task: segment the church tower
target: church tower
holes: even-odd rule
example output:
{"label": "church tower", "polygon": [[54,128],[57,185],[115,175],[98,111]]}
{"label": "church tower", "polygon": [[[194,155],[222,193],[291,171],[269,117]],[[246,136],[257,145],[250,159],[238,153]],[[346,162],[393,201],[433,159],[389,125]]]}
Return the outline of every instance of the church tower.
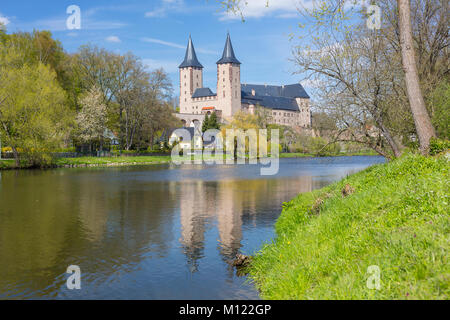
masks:
{"label": "church tower", "polygon": [[240,63],[235,56],[229,33],[228,33],[222,58],[217,63],[217,96],[220,110],[221,109],[224,117],[228,117],[232,116],[241,109],[241,94],[240,71]]}
{"label": "church tower", "polygon": [[193,109],[192,105],[191,98],[196,89],[203,88],[203,67],[198,60],[196,55],[191,36],[189,36],[189,39],[184,60],[179,67],[180,73],[180,113],[193,113]]}

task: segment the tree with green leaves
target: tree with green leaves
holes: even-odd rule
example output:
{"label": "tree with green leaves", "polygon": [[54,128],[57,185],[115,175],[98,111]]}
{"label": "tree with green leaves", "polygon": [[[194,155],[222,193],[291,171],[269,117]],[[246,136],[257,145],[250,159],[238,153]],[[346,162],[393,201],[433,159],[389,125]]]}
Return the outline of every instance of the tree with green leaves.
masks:
{"label": "tree with green leaves", "polygon": [[27,165],[36,166],[48,165],[51,161],[51,152],[56,148],[61,147],[68,134],[72,117],[65,104],[65,94],[57,81],[55,72],[40,62],[32,64],[24,63],[23,53],[16,48],[0,43],[0,138],[4,145],[11,146],[17,167],[23,159]]}
{"label": "tree with green leaves", "polygon": [[220,129],[220,124],[218,120],[216,112],[211,113],[213,114],[206,114],[202,126],[202,132],[204,132],[210,129]]}
{"label": "tree with green leaves", "polygon": [[213,112],[210,117],[209,120],[209,129],[220,129],[220,122],[219,124],[216,112]]}
{"label": "tree with green leaves", "polygon": [[209,114],[206,114],[204,120],[202,124],[202,131],[203,133],[207,131],[209,129],[210,123],[210,119]]}

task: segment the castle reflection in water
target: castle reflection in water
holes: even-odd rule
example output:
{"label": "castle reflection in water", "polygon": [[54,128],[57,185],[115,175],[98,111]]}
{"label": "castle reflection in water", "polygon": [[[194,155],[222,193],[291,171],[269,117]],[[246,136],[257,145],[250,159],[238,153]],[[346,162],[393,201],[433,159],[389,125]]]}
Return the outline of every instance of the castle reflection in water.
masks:
{"label": "castle reflection in water", "polygon": [[[181,241],[191,271],[195,272],[198,268],[198,259],[202,257],[205,244],[205,236],[206,228],[213,226],[217,228],[218,238],[218,249],[225,262],[230,262],[241,249],[243,234],[243,224],[255,225],[268,208],[277,208],[281,213],[281,205],[287,199],[287,195],[309,192],[313,189],[313,181],[311,176],[304,176],[300,178],[284,180],[234,180],[209,182],[197,181],[185,182],[180,188],[181,195],[180,199]],[[316,186],[320,188],[320,182],[315,182]]]}

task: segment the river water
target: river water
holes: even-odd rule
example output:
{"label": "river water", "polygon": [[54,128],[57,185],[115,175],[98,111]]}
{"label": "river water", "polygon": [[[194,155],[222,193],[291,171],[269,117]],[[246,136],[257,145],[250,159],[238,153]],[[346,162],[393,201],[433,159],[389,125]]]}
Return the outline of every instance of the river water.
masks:
{"label": "river water", "polygon": [[[172,164],[114,168],[90,168],[11,171],[0,172],[0,299],[258,299],[258,293],[245,277],[238,277],[230,262],[238,252],[252,254],[274,237],[274,224],[281,212],[282,203],[291,199],[300,193],[323,187],[343,177],[376,163],[385,162],[383,157],[348,157],[280,159],[280,170],[276,176],[260,176],[260,165],[187,165],[177,166]],[[81,271],[81,290],[69,290],[65,284],[69,276],[66,272],[69,265],[78,265]]]}

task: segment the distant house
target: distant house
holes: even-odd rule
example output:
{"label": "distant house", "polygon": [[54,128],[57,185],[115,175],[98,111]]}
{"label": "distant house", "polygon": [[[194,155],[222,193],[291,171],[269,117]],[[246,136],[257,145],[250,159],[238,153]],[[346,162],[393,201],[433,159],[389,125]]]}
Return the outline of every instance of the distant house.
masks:
{"label": "distant house", "polygon": [[111,145],[119,145],[119,142],[117,137],[111,130],[107,129],[106,128],[103,134],[103,138],[104,138],[110,141]]}
{"label": "distant house", "polygon": [[191,140],[183,140],[183,137],[179,134],[177,133],[177,129],[173,130],[173,131],[170,135],[169,141],[169,145],[172,146],[177,142],[179,143],[180,147],[184,149],[184,148],[189,149],[187,148],[201,149],[203,148],[202,133],[199,127],[197,126],[194,126],[185,128],[180,128],[178,129],[183,129],[187,131],[189,133],[190,139]]}

